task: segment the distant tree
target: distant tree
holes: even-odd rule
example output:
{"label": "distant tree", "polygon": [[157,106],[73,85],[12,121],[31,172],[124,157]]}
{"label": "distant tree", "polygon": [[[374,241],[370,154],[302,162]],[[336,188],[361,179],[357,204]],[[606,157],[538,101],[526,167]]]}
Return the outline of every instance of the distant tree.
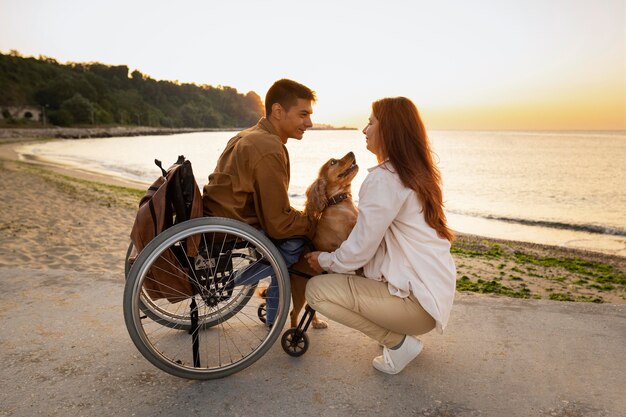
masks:
{"label": "distant tree", "polygon": [[262,101],[260,97],[257,93],[253,91],[249,91],[245,97],[246,103],[248,104],[250,111],[257,113],[264,114],[264,106]]}
{"label": "distant tree", "polygon": [[114,123],[114,119],[112,114],[108,111],[104,109],[99,105],[95,104],[97,105],[94,105],[94,120],[96,124],[110,124]]}
{"label": "distant tree", "polygon": [[54,125],[63,126],[71,126],[74,122],[73,115],[63,108],[59,110],[51,111],[48,117],[49,121]]}
{"label": "distant tree", "polygon": [[71,114],[74,123],[90,123],[92,114],[94,110],[90,101],[83,97],[80,93],[77,93],[69,99],[63,102],[61,109]]}
{"label": "distant tree", "polygon": [[48,105],[52,110],[60,109],[62,103],[69,99],[76,93],[72,80],[69,76],[65,75],[53,80],[35,92],[34,97],[38,105]]}
{"label": "distant tree", "polygon": [[58,62],[56,59],[43,55],[39,55],[39,56],[38,60],[41,61],[53,64],[58,64]]}
{"label": "distant tree", "polygon": [[144,76],[143,75],[140,71],[136,70],[134,70],[131,74],[131,76],[132,80],[137,81],[142,81],[144,80]]}

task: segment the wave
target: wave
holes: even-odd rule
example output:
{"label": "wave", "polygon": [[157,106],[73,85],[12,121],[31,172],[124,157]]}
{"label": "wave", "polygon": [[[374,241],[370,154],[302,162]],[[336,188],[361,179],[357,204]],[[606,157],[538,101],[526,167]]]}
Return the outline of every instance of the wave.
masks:
{"label": "wave", "polygon": [[453,213],[474,217],[478,217],[490,220],[502,221],[504,222],[531,226],[574,231],[617,236],[626,236],[626,230],[617,227],[589,224],[581,224],[540,220],[534,220],[492,215],[487,215],[457,211],[450,211]]}
{"label": "wave", "polygon": [[[459,210],[446,210],[451,213],[461,215],[511,223],[537,227],[542,227],[554,229],[567,230],[597,234],[617,236],[622,236],[626,237],[626,229],[615,227],[590,224],[581,224],[541,220],[535,220],[502,216],[474,213],[476,212],[467,212]],[[305,194],[295,193],[288,194],[296,203],[303,204],[306,199]],[[358,203],[358,199],[355,199],[355,203]]]}
{"label": "wave", "polygon": [[[467,212],[459,210],[446,210],[449,212],[455,214],[492,220],[537,227],[542,227],[554,229],[567,230],[597,234],[617,236],[622,236],[626,237],[626,230],[617,227],[589,224],[581,224],[551,221],[526,219],[502,216],[483,214],[472,212]],[[293,193],[288,194],[297,203],[303,204],[306,198],[305,194]]]}

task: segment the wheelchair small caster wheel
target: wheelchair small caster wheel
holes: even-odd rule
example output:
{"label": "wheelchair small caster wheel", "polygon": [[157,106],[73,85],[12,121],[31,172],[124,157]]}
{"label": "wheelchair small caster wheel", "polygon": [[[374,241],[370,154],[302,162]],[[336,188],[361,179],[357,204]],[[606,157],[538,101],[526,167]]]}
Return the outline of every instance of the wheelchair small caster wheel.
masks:
{"label": "wheelchair small caster wheel", "polygon": [[266,303],[261,303],[258,308],[257,313],[259,319],[262,323],[266,323],[267,309]]}
{"label": "wheelchair small caster wheel", "polygon": [[309,344],[309,340],[307,334],[301,331],[296,328],[291,328],[286,331],[283,335],[281,339],[281,344],[284,351],[289,355],[293,357],[298,357],[304,354],[308,350]]}

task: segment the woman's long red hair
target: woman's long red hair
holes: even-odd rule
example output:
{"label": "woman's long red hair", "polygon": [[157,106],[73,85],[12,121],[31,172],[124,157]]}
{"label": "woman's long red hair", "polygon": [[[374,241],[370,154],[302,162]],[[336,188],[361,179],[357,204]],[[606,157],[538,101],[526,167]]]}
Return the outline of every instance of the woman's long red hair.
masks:
{"label": "woman's long red hair", "polygon": [[428,225],[435,229],[439,236],[450,241],[454,240],[454,235],[447,225],[446,217],[443,210],[443,200],[441,186],[441,174],[433,161],[431,148],[425,127],[416,107],[412,101],[404,97],[384,98],[373,103],[372,107],[374,115],[379,122],[379,136],[381,140],[381,150],[383,158],[390,161],[405,186],[414,190],[422,204],[425,218]]}

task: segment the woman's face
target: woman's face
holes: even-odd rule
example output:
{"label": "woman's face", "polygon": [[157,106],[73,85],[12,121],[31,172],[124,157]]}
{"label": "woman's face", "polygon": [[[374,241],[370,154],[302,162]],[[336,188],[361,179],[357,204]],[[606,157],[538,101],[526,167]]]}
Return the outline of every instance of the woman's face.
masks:
{"label": "woman's face", "polygon": [[381,141],[380,137],[379,122],[375,116],[373,111],[369,118],[367,126],[362,130],[366,137],[366,146],[369,151],[375,154],[380,162],[382,158]]}

